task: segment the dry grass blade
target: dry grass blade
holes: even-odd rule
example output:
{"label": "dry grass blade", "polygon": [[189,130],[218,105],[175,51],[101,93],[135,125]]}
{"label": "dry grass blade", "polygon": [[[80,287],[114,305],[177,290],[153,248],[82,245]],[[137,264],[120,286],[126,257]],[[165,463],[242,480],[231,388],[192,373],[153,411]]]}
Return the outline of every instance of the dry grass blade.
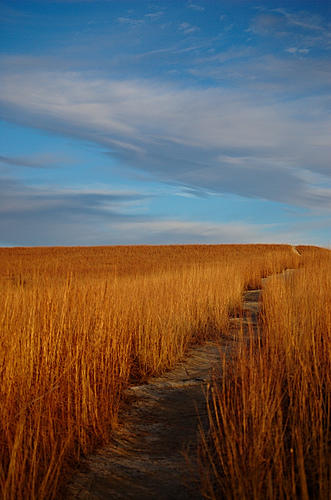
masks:
{"label": "dry grass blade", "polygon": [[[131,380],[142,380],[147,376],[160,373],[174,366],[191,345],[227,332],[229,314],[239,310],[243,288],[256,286],[262,277],[287,267],[298,267],[301,258],[288,246],[248,245],[151,247],[0,249],[0,409],[0,444],[1,448],[0,479],[1,494],[3,499],[56,498],[69,466],[98,444],[106,441],[117,422],[117,415],[124,389]],[[255,411],[260,411],[255,401],[246,401]],[[249,429],[251,424],[248,420],[244,427]]]}
{"label": "dry grass blade", "polygon": [[263,342],[251,348],[252,342],[244,344],[238,355],[226,369],[222,385],[215,381],[212,398],[208,400],[211,430],[209,439],[205,438],[202,453],[203,475],[206,498],[245,498],[250,499],[307,498],[328,499],[331,489],[330,430],[331,352],[331,252],[300,247],[304,266],[286,279],[276,276],[268,281],[264,292],[260,324]]}

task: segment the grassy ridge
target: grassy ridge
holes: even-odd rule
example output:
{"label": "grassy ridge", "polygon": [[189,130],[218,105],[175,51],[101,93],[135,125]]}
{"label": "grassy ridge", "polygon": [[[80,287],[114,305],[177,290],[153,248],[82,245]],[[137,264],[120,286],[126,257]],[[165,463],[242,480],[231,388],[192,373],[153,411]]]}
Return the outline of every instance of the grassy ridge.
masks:
{"label": "grassy ridge", "polygon": [[330,458],[331,416],[331,251],[301,247],[303,267],[286,280],[276,277],[270,279],[263,294],[263,307],[260,326],[263,330],[263,342],[257,345],[253,338],[249,344],[241,346],[237,358],[225,366],[222,382],[215,382],[210,392],[209,411],[211,433],[209,439],[205,439],[202,454],[204,485],[207,498],[277,499],[286,498],[307,498],[328,499],[331,491],[331,462]]}
{"label": "grassy ridge", "polygon": [[242,290],[248,286],[255,286],[261,277],[284,268],[298,265],[299,259],[289,247],[260,245],[216,246],[197,246],[154,247],[0,249],[0,444],[1,448],[0,479],[1,496],[5,499],[56,498],[67,467],[98,444],[106,442],[114,426],[123,390],[132,378],[140,380],[168,369],[183,357],[189,346],[227,330],[229,311],[240,307]]}

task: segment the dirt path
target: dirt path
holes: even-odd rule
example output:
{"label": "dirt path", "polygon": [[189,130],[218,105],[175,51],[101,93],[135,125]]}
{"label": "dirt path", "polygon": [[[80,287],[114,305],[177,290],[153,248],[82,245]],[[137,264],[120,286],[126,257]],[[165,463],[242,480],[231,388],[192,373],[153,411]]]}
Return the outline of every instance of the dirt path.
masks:
{"label": "dirt path", "polygon": [[[78,474],[69,488],[67,498],[74,499],[198,499],[202,498],[199,492],[199,476],[195,460],[197,443],[198,423],[197,412],[204,417],[205,409],[205,401],[203,387],[207,382],[212,366],[219,364],[219,351],[216,344],[210,343],[191,351],[187,360],[179,364],[176,369],[159,378],[151,379],[150,383],[130,388],[127,392],[127,403],[120,416],[120,425],[112,443],[84,461],[84,472]],[[185,455],[186,453],[191,463],[188,465]],[[185,478],[190,482],[185,485]]]}
{"label": "dirt path", "polygon": [[[127,401],[121,412],[119,420],[119,428],[110,444],[85,460],[67,488],[66,499],[92,500],[101,499],[123,499],[194,500],[204,498],[200,495],[198,466],[196,461],[198,437],[199,415],[202,426],[207,429],[207,421],[204,390],[213,372],[220,369],[220,359],[231,354],[236,348],[241,325],[246,329],[251,325],[256,327],[261,290],[251,290],[244,293],[243,318],[232,318],[230,331],[233,335],[221,338],[218,344],[210,342],[191,350],[186,360],[178,365],[175,369],[158,378],[151,378],[147,384],[133,387],[127,390]],[[286,278],[293,271],[289,270],[281,274]]]}

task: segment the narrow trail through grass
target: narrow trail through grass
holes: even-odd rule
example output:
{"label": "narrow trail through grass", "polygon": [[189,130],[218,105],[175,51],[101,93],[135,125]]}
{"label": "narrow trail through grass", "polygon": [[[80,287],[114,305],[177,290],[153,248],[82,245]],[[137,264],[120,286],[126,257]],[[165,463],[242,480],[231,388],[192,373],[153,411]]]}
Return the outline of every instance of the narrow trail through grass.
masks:
{"label": "narrow trail through grass", "polygon": [[[290,245],[193,245],[122,247],[0,248],[0,377],[1,381],[0,400],[1,415],[0,422],[1,461],[0,466],[0,495],[3,500],[57,500],[82,459],[107,445],[129,418],[123,407],[131,391],[125,397],[125,392],[131,385],[142,384],[171,370],[184,360],[191,348],[219,339],[221,335],[228,338],[227,359],[244,343],[231,340],[230,317],[241,314],[243,290],[259,287],[262,277],[277,273],[287,267],[302,267],[303,259],[294,253]],[[201,380],[202,376],[185,373],[177,383],[186,387],[195,383],[201,395]],[[194,443],[195,431],[185,441]]]}
{"label": "narrow trail through grass", "polygon": [[[130,387],[126,392],[126,401],[119,415],[119,425],[110,444],[89,457],[82,462],[79,470],[69,484],[64,495],[66,499],[155,499],[168,500],[201,499],[199,471],[197,460],[198,437],[200,427],[208,433],[208,418],[206,412],[206,389],[213,375],[220,376],[222,364],[236,351],[239,342],[244,341],[246,335],[257,335],[257,327],[261,289],[246,291],[243,296],[243,312],[241,317],[231,319],[229,335],[223,336],[219,342],[210,342],[190,350],[186,359],[161,377],[149,379],[146,384]],[[293,271],[289,269],[280,274],[286,279]]]}

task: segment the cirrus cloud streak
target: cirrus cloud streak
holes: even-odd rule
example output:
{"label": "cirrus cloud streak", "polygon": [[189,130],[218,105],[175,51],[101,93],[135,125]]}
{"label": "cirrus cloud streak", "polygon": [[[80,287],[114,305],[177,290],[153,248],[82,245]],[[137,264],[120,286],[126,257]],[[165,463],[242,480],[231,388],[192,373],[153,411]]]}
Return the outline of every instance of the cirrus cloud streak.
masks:
{"label": "cirrus cloud streak", "polygon": [[331,99],[326,95],[303,97],[294,101],[272,100],[248,91],[211,88],[183,88],[179,85],[143,80],[115,80],[74,72],[39,71],[7,72],[1,76],[1,114],[4,119],[93,142],[108,149],[121,165],[146,171],[163,181],[218,193],[230,193],[299,205],[310,208],[331,210],[331,172],[329,160],[331,153],[329,138],[331,134],[331,121],[326,109]]}

